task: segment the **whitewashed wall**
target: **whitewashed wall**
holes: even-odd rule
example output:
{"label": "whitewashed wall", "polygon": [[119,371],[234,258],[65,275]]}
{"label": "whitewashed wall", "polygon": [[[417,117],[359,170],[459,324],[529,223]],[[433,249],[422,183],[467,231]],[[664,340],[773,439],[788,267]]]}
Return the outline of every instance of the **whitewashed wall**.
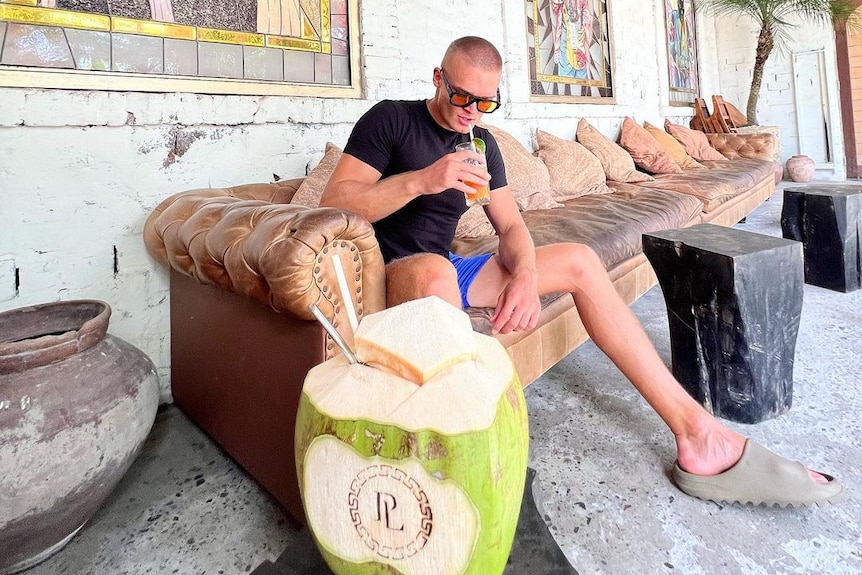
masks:
{"label": "whitewashed wall", "polygon": [[[564,138],[572,138],[579,118],[584,117],[613,138],[626,115],[659,124],[664,117],[686,122],[691,110],[666,106],[668,88],[661,0],[612,0],[616,105],[530,103],[524,3],[520,0],[382,0],[361,3],[364,99],[358,100],[0,89],[0,310],[61,299],[98,298],[108,301],[115,311],[109,331],[143,349],[158,365],[165,401],[169,401],[169,295],[166,269],[154,263],[144,249],[141,234],[145,218],[166,196],[189,188],[230,185],[303,175],[308,163],[319,157],[327,140],[344,145],[354,119],[381,98],[425,98],[432,94],[431,74],[451,39],[468,34],[482,35],[499,46],[506,62],[502,91],[506,106],[486,119],[511,131],[526,145],[531,146],[536,126]],[[721,66],[711,22],[700,22],[701,78],[705,94],[728,92],[722,84],[733,81],[733,74],[717,75]],[[16,295],[9,260],[18,268],[20,284]]]}
{"label": "whitewashed wall", "polygon": [[[805,138],[814,138],[820,135],[797,130],[797,106],[811,106],[813,102],[796,102],[794,87],[793,53],[824,49],[827,98],[829,114],[827,123],[831,133],[831,164],[818,164],[815,179],[845,179],[846,170],[840,109],[834,34],[830,27],[820,26],[794,19],[796,26],[791,32],[791,42],[781,51],[775,50],[766,64],[757,111],[758,124],[779,127],[780,159],[785,162],[789,157],[806,151]],[[754,63],[756,43],[759,31],[752,20],[745,18],[729,18],[713,24],[711,34],[721,47],[717,65],[721,95],[745,113]]]}

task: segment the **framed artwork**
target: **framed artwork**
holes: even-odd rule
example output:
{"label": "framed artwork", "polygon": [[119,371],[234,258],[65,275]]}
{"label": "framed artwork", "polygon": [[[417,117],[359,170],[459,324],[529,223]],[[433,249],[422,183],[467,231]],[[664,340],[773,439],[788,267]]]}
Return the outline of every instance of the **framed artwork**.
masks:
{"label": "framed artwork", "polygon": [[0,0],[0,86],[244,94],[272,94],[359,97],[358,0],[123,0]]}
{"label": "framed artwork", "polygon": [[613,84],[613,57],[609,26],[608,0],[525,0],[530,65],[531,99],[538,101],[569,101],[573,98],[592,99],[606,103],[614,103]]}
{"label": "framed artwork", "polygon": [[692,105],[698,94],[699,85],[698,81],[697,50],[695,31],[695,14],[692,0],[664,0],[667,43],[670,104],[675,105],[687,106]]}

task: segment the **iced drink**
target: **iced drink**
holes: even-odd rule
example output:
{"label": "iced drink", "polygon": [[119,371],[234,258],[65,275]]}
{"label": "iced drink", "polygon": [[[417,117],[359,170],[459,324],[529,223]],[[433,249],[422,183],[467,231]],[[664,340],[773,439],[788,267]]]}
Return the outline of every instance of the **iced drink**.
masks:
{"label": "iced drink", "polygon": [[[490,191],[488,185],[478,182],[465,181],[465,183],[474,189],[474,193],[466,193],[466,202],[469,207],[477,204],[484,205],[490,203]],[[485,165],[484,157],[485,159],[484,151],[480,149],[470,142],[466,142],[456,145],[456,151],[466,151],[464,150],[474,151],[482,157],[482,161],[480,162],[470,159],[464,161],[476,165]]]}

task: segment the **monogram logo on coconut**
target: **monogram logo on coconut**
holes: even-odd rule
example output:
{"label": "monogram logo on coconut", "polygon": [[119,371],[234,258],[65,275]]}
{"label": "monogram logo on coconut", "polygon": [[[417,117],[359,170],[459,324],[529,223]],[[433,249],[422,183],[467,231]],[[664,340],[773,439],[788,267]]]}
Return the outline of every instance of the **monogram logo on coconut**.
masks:
{"label": "monogram logo on coconut", "polygon": [[424,548],[431,535],[433,524],[433,515],[426,493],[415,479],[400,469],[389,465],[372,465],[362,470],[352,481],[348,495],[350,517],[357,532],[366,546],[383,558],[393,560],[404,559],[414,555]]}

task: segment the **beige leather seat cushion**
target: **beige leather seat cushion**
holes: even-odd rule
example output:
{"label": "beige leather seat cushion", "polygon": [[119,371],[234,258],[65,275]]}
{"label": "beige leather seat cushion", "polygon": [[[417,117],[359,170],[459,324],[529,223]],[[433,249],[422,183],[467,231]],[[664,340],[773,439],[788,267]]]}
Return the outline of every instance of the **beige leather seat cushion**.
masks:
{"label": "beige leather seat cushion", "polygon": [[709,213],[725,202],[752,188],[766,177],[774,173],[774,162],[756,159],[738,158],[733,160],[717,160],[700,162],[708,169],[687,169],[679,174],[660,174],[655,176],[655,182],[640,182],[641,186],[657,189],[668,190],[696,198],[702,202],[704,212]]}
{"label": "beige leather seat cushion", "polygon": [[[563,208],[522,212],[523,217],[537,246],[563,242],[583,243],[593,248],[607,269],[642,251],[642,234],[647,232],[681,227],[699,220],[702,203],[695,198],[671,192],[648,189],[641,185],[608,182],[615,193],[583,196],[566,202]],[[458,239],[453,243],[453,251],[466,256],[497,251],[498,237]]]}

